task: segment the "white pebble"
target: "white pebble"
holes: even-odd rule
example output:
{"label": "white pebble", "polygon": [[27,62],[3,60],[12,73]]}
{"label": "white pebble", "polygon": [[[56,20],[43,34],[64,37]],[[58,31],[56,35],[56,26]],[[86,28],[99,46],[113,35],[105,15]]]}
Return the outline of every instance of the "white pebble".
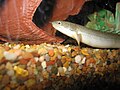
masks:
{"label": "white pebble", "polygon": [[69,47],[71,45],[67,44],[69,45],[65,45],[65,47]]}
{"label": "white pebble", "polygon": [[43,62],[44,60],[44,56],[41,56],[39,59],[40,62]]}
{"label": "white pebble", "polygon": [[40,77],[40,82],[44,81],[43,80],[43,77]]}
{"label": "white pebble", "polygon": [[41,64],[41,65],[43,68],[44,69],[45,69],[47,65],[46,66],[46,61],[43,61]]}
{"label": "white pebble", "polygon": [[64,49],[63,47],[62,52],[68,52],[68,51],[65,47]]}
{"label": "white pebble", "polygon": [[58,70],[59,73],[63,73],[64,71],[63,67],[59,67]]}
{"label": "white pebble", "polygon": [[5,56],[6,60],[16,60],[18,55],[14,54],[16,53],[11,53],[6,51],[4,53],[4,58]]}
{"label": "white pebble", "polygon": [[13,49],[19,49],[20,47],[19,43],[18,45],[14,46]]}
{"label": "white pebble", "polygon": [[30,45],[25,45],[25,48],[30,48]]}
{"label": "white pebble", "polygon": [[81,61],[81,56],[79,55],[78,54],[75,58],[75,62],[78,63],[82,62]]}
{"label": "white pebble", "polygon": [[71,71],[72,69],[70,65],[68,68],[68,71]]}
{"label": "white pebble", "polygon": [[57,76],[60,76],[60,73],[58,71]]}
{"label": "white pebble", "polygon": [[67,70],[67,68],[65,67],[63,67],[64,72],[68,71]]}
{"label": "white pebble", "polygon": [[81,64],[85,64],[86,58],[87,57],[84,57],[81,62]]}
{"label": "white pebble", "polygon": [[45,56],[45,60],[48,61],[50,60],[50,57],[47,53]]}
{"label": "white pebble", "polygon": [[39,58],[38,57],[34,57],[35,61],[38,62]]}
{"label": "white pebble", "polygon": [[60,59],[62,58],[61,55],[58,55],[57,58]]}

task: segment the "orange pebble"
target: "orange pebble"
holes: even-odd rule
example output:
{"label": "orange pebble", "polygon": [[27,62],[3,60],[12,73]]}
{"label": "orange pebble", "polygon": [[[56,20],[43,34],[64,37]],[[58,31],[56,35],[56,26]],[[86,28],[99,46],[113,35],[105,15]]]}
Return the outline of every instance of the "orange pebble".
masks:
{"label": "orange pebble", "polygon": [[18,62],[20,62],[20,64],[24,64],[24,65],[28,63],[30,59],[22,59]]}
{"label": "orange pebble", "polygon": [[96,63],[96,61],[92,58],[88,59],[90,60],[90,63]]}
{"label": "orange pebble", "polygon": [[31,58],[30,60],[32,63],[33,64],[37,63],[36,62],[34,58]]}
{"label": "orange pebble", "polygon": [[55,63],[55,61],[48,61],[50,62],[46,62],[47,66],[54,65]]}
{"label": "orange pebble", "polygon": [[81,52],[83,55],[89,55],[89,54],[87,50],[88,49],[82,49]]}
{"label": "orange pebble", "polygon": [[54,54],[54,50],[49,50],[48,53],[50,57],[51,55],[51,58]]}
{"label": "orange pebble", "polygon": [[81,49],[78,47],[72,48],[76,51],[79,51]]}

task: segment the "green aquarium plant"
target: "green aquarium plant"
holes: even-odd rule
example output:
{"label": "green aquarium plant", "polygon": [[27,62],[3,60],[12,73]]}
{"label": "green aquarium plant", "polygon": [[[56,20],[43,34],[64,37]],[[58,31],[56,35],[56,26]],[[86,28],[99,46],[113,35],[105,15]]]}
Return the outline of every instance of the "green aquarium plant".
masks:
{"label": "green aquarium plant", "polygon": [[113,33],[120,34],[120,3],[117,3],[116,6],[116,10],[115,15],[110,11],[103,9],[97,12],[95,12],[92,14],[88,16],[88,17],[90,21],[86,24],[86,28],[87,27],[91,29],[98,30],[105,32],[109,32]]}

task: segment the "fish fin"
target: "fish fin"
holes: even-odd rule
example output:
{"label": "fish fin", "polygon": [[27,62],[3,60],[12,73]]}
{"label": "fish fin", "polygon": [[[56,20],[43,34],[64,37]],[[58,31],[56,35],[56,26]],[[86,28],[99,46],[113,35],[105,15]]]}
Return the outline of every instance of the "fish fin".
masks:
{"label": "fish fin", "polygon": [[77,34],[76,31],[73,35],[74,38],[77,42],[80,47],[81,38],[81,34]]}

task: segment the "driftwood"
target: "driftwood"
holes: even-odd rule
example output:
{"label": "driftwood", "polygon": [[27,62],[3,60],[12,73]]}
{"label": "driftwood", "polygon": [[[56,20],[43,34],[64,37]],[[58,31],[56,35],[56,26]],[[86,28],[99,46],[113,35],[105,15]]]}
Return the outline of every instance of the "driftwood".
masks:
{"label": "driftwood", "polygon": [[[4,4],[1,6],[0,7],[0,40],[6,42],[13,42],[29,44],[39,44],[44,42],[48,43],[52,43],[57,42],[59,43],[63,41],[61,38],[55,37],[55,31],[52,27],[50,23],[46,23],[44,27],[42,28],[37,27],[32,21],[33,16],[37,8],[40,4],[43,1],[41,0],[5,0]],[[77,14],[84,3],[86,1],[82,0],[56,0],[56,3],[54,8],[52,17],[51,17],[50,21],[57,20],[62,20],[66,19],[69,15],[73,15]]]}

